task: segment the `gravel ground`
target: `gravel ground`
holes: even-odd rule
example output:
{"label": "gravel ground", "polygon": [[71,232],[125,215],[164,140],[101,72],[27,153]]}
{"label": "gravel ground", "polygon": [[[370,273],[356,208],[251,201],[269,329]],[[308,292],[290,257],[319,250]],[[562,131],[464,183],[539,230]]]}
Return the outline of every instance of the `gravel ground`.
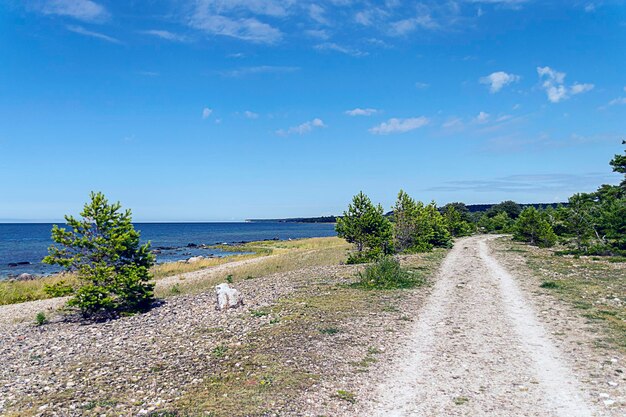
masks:
{"label": "gravel ground", "polygon": [[[214,310],[214,293],[168,297],[164,304],[145,314],[102,323],[83,324],[54,317],[52,323],[38,328],[30,323],[13,323],[9,316],[21,312],[30,319],[48,303],[38,302],[0,308],[0,416],[136,416],[164,410],[179,410],[214,377],[240,365],[212,354],[218,346],[228,346],[233,351],[270,353],[285,369],[316,376],[315,380],[289,394],[287,401],[271,401],[270,410],[232,415],[279,416],[487,416],[624,416],[624,357],[593,349],[593,329],[559,301],[536,292],[538,279],[524,269],[523,260],[517,254],[495,255],[493,237],[477,236],[459,240],[430,286],[405,291],[351,292],[344,284],[353,281],[357,266],[314,267],[238,282],[234,285],[246,296],[246,307],[221,313]],[[337,314],[310,305],[336,290],[359,298],[353,307],[337,306]],[[184,275],[185,279],[206,280],[236,265],[231,264]],[[271,325],[274,315],[260,316],[253,312],[282,305],[280,325]],[[284,339],[275,331],[289,328],[288,315],[302,318]],[[318,331],[323,327],[338,328],[339,333],[329,336]],[[420,264],[419,257],[404,257],[402,262]],[[240,372],[244,389],[251,372]],[[171,277],[166,285],[179,282]]]}
{"label": "gravel ground", "polygon": [[[245,295],[245,308],[223,312],[215,311],[214,292],[170,297],[163,304],[147,313],[102,323],[86,324],[54,316],[49,324],[38,327],[29,322],[13,323],[5,317],[18,310],[30,317],[42,308],[43,302],[26,303],[3,309],[4,320],[0,325],[0,416],[128,416],[145,415],[162,410],[175,410],[213,376],[223,374],[229,365],[228,356],[217,360],[213,353],[218,346],[228,346],[231,351],[261,343],[287,366],[316,376],[315,383],[290,396],[288,404],[275,404],[281,415],[306,416],[333,415],[352,415],[353,402],[338,395],[338,391],[355,392],[368,378],[367,368],[394,345],[396,336],[410,325],[407,314],[427,297],[428,288],[396,292],[358,292],[372,301],[353,309],[343,307],[343,318],[319,317],[285,340],[260,337],[266,329],[272,330],[269,316],[260,317],[251,313],[275,305],[281,300],[323,296],[342,285],[353,280],[358,266],[324,266],[303,269],[239,282],[234,285]],[[195,279],[215,276],[216,270],[212,269],[191,273]],[[333,336],[320,333],[320,326],[335,326],[341,332]],[[297,310],[298,315],[312,314]],[[252,415],[274,415],[260,412]]]}
{"label": "gravel ground", "polygon": [[[425,306],[417,314],[415,325],[399,343],[389,361],[378,367],[383,376],[378,383],[365,387],[361,396],[371,399],[360,404],[356,415],[377,416],[624,416],[623,387],[607,365],[602,373],[591,376],[580,365],[590,361],[595,363],[606,362],[607,358],[589,347],[575,342],[591,336],[575,325],[567,328],[575,335],[567,342],[556,339],[551,333],[553,324],[547,325],[545,315],[536,313],[543,308],[529,297],[527,288],[498,263],[488,246],[493,237],[477,236],[458,241],[445,261],[432,294]],[[560,305],[561,320],[576,321],[574,314]],[[617,369],[623,365],[622,358],[614,357],[608,363]],[[621,390],[621,394],[607,393],[609,389]]]}

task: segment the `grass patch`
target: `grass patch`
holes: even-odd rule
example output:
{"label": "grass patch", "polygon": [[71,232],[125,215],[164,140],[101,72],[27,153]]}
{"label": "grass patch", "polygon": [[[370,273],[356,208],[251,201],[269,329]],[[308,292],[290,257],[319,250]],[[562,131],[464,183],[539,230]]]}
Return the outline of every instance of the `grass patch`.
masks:
{"label": "grass patch", "polygon": [[468,398],[464,396],[454,397],[453,400],[454,404],[459,406],[462,405],[463,405],[469,402],[469,398]]}
{"label": "grass patch", "polygon": [[[557,251],[549,249],[540,249],[534,248],[529,250],[524,259],[527,265],[542,282],[539,287],[558,290],[551,293],[580,311],[580,315],[597,324],[604,335],[601,345],[613,347],[626,353],[626,263],[614,261],[619,257],[554,256]],[[502,250],[507,250],[518,247],[518,243],[502,240],[498,240]]]}
{"label": "grass patch", "polygon": [[327,335],[335,335],[341,332],[341,330],[335,327],[327,327],[329,328],[324,328],[319,330],[320,333]]}
{"label": "grass patch", "polygon": [[389,256],[383,258],[368,266],[363,271],[358,273],[359,281],[355,286],[366,289],[378,289],[383,290],[413,288],[425,284],[423,276],[416,271],[401,267],[400,261],[393,257]]}
{"label": "grass patch", "polygon": [[561,286],[560,285],[557,281],[543,281],[539,286],[540,288],[553,289],[557,289]]}
{"label": "grass patch", "polygon": [[335,395],[335,397],[344,401],[348,402],[352,404],[356,403],[356,395],[353,393],[348,391],[342,390],[338,390]]}

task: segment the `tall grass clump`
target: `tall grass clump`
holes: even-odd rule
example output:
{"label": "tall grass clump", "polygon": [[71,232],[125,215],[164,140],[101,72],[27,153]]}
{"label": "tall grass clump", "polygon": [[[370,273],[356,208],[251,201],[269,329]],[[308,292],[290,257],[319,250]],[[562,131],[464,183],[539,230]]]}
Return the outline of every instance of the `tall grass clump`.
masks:
{"label": "tall grass clump", "polygon": [[359,281],[358,286],[368,289],[399,289],[415,287],[423,284],[423,280],[413,272],[401,267],[400,262],[395,258],[391,256],[386,256],[365,268],[365,270],[359,273]]}

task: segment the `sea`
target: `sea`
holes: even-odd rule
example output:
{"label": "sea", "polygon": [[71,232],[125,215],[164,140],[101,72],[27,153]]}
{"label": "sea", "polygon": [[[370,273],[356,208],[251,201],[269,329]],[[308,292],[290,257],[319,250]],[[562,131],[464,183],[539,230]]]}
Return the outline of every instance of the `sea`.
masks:
{"label": "sea", "polygon": [[[142,242],[149,242],[156,251],[157,263],[170,262],[188,258],[192,256],[228,256],[234,253],[212,248],[203,248],[202,245],[228,244],[266,240],[281,240],[335,236],[334,224],[328,223],[253,222],[239,222],[237,223],[135,223],[135,227],[141,234]],[[0,280],[26,273],[37,275],[47,275],[60,271],[59,267],[44,264],[40,261],[47,255],[47,248],[52,245],[51,232],[53,224],[43,223],[0,223]]]}

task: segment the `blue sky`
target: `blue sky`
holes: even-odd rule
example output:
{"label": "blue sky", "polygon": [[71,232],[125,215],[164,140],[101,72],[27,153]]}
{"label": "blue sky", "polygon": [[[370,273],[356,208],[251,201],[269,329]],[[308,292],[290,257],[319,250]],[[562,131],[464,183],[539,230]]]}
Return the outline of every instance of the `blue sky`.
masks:
{"label": "blue sky", "polygon": [[622,151],[621,140],[626,134],[626,5],[624,1],[476,0],[407,2],[346,0],[305,1],[287,0],[110,1],[100,0],[8,0],[0,6],[0,219],[53,220],[80,209],[91,190],[99,190],[133,210],[136,221],[200,221],[339,214],[358,190],[389,208],[400,188],[423,201],[487,203],[511,199],[521,202],[562,202],[575,191],[592,191],[600,184],[620,180],[609,168],[608,159]]}

